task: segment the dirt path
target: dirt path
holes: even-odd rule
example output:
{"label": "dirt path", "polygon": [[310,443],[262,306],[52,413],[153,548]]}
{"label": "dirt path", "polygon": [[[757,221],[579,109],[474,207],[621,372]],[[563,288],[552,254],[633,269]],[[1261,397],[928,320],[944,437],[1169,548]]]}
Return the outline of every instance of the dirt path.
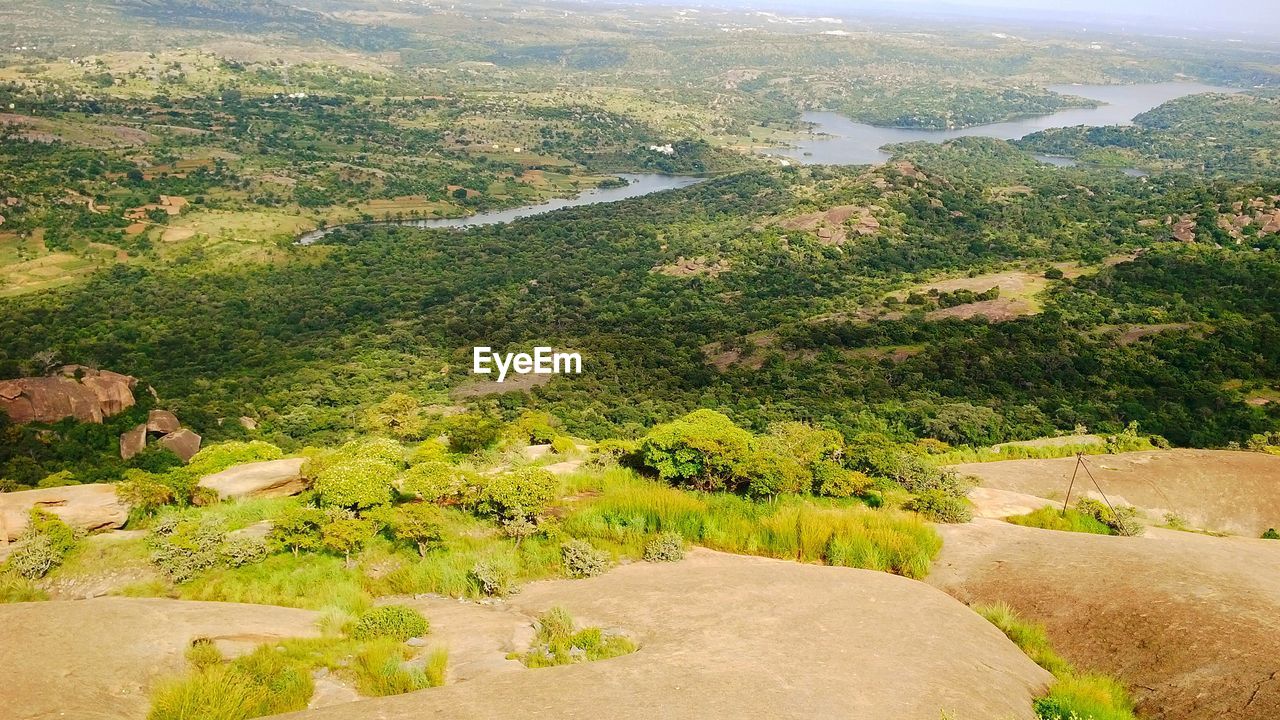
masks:
{"label": "dirt path", "polygon": [[[488,607],[445,600],[421,600],[439,637],[462,644],[450,647],[456,672],[467,679],[445,687],[289,715],[300,720],[389,720],[429,718],[692,718],[843,718],[873,720],[937,720],[945,709],[957,720],[1030,719],[1032,699],[1050,679],[992,626],[959,603],[925,584],[882,573],[800,564],[697,550],[679,564],[628,564],[591,580],[534,582],[502,606]],[[500,658],[508,649],[522,649],[531,634],[530,618],[555,605],[565,606],[581,623],[625,629],[642,645],[636,654],[601,662],[530,671]]]}
{"label": "dirt path", "polygon": [[315,635],[317,614],[307,611],[267,606],[141,598],[112,598],[75,601],[57,601],[0,605],[0,720],[45,720],[53,718],[73,718],[77,720],[137,720],[146,716],[149,704],[147,691],[156,680],[185,669],[184,649],[197,637],[214,638],[226,651],[245,651],[276,638]]}
{"label": "dirt path", "polygon": [[[1103,490],[1114,503],[1138,506],[1155,522],[1162,523],[1166,512],[1174,512],[1185,518],[1191,527],[1220,531],[1257,539],[1268,527],[1280,528],[1280,456],[1238,451],[1190,450],[1170,450],[1087,456],[1085,460]],[[1043,460],[1017,460],[956,465],[956,471],[980,478],[983,488],[1010,491],[1062,501],[1076,463],[1075,457]],[[1083,472],[1077,477],[1076,492],[1094,490]]]}
{"label": "dirt path", "polygon": [[1045,624],[1055,648],[1078,665],[1120,676],[1135,692],[1143,717],[1158,720],[1274,720],[1280,716],[1280,541],[1216,537],[1153,528],[1139,538],[1115,537],[1024,528],[997,520],[979,519],[967,525],[939,526],[945,546],[928,581],[965,602],[1007,601],[1024,616]]}

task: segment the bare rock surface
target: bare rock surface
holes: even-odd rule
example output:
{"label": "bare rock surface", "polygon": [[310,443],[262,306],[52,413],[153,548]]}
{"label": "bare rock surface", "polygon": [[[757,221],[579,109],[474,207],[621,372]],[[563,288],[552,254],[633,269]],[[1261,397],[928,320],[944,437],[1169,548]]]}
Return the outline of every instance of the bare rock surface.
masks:
{"label": "bare rock surface", "polygon": [[[1157,522],[1163,522],[1165,513],[1173,512],[1183,518],[1192,527],[1258,538],[1268,527],[1280,528],[1280,456],[1238,451],[1180,449],[1085,456],[1085,463],[1111,502],[1136,506]],[[1015,492],[1062,501],[1076,466],[1076,457],[1039,460],[1014,460],[953,466],[959,473],[978,477],[983,488]],[[1073,494],[1099,494],[1083,469],[1076,478]]]}
{"label": "bare rock surface", "polygon": [[183,462],[187,462],[199,451],[201,443],[201,436],[186,428],[164,435],[156,441],[175,453]]}
{"label": "bare rock surface", "polygon": [[295,495],[306,489],[306,484],[300,472],[306,458],[284,458],[276,460],[241,464],[202,478],[199,485],[216,491],[221,498],[263,497],[282,497]]}
{"label": "bare rock surface", "polygon": [[181,427],[181,424],[176,416],[170,411],[157,409],[149,411],[146,427],[146,432],[155,432],[167,434],[178,431]]}
{"label": "bare rock surface", "polygon": [[123,460],[128,460],[142,452],[145,448],[146,444],[147,424],[140,424],[120,435],[120,455]]}
{"label": "bare rock surface", "polygon": [[58,374],[46,377],[31,377],[0,381],[0,410],[4,410],[12,421],[17,423],[40,422],[54,422],[72,416],[82,422],[101,423],[104,418],[116,414],[136,404],[131,390],[136,384],[136,378],[104,370],[96,370],[79,366],[64,366]]}
{"label": "bare rock surface", "polygon": [[0,493],[0,535],[11,541],[16,539],[27,526],[31,509],[37,507],[56,515],[73,528],[89,532],[123,527],[128,518],[129,507],[117,498],[114,484],[86,484],[4,493]]}
{"label": "bare rock surface", "polygon": [[0,605],[0,667],[4,668],[3,700],[0,704],[0,720],[44,720],[50,718],[74,718],[78,720],[137,720],[147,715],[149,691],[157,681],[186,669],[184,651],[195,638],[209,638],[220,646],[254,646],[283,638],[316,636],[317,612],[269,606],[146,598],[105,597],[89,600],[40,602]]}
{"label": "bare rock surface", "polygon": [[[439,688],[280,716],[312,720],[416,720],[428,718],[601,718],[632,719],[843,718],[855,720],[938,720],[944,710],[961,719],[1031,719],[1033,699],[1051,678],[990,624],[957,601],[919,582],[878,572],[820,566],[694,550],[683,562],[667,564],[631,563],[592,579],[533,582],[507,602],[493,607],[441,599],[417,600],[433,621],[433,635],[469,638],[451,651],[451,661],[468,678]],[[641,647],[636,653],[605,661],[529,671],[502,657],[508,649],[527,649],[531,618],[556,605],[565,607],[582,624],[624,629]]]}
{"label": "bare rock surface", "polygon": [[1119,537],[1021,527],[997,520],[980,519],[967,524],[937,526],[945,545],[927,581],[966,602],[1007,602],[1024,617],[1044,624],[1054,648],[1080,667],[1116,675],[1134,691],[1140,717],[1156,720],[1273,720],[1280,716],[1280,542],[1249,538],[1221,537],[1153,528],[1140,537]]}

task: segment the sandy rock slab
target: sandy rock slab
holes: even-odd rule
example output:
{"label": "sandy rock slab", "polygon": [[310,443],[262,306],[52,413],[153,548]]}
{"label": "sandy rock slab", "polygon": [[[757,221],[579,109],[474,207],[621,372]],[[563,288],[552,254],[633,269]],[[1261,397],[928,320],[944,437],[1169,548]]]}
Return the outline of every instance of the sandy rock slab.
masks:
{"label": "sandy rock slab", "polygon": [[117,498],[114,484],[86,484],[6,493],[0,493],[0,540],[15,540],[27,526],[31,509],[38,508],[56,515],[73,528],[88,532],[120,528],[125,524],[128,518],[129,507]]}
{"label": "sandy rock slab", "polygon": [[0,380],[0,407],[14,423],[43,422],[54,422],[70,416],[81,422],[101,423],[105,417],[114,415],[134,405],[136,401],[131,391],[137,382],[135,378],[117,373],[78,366],[64,366],[57,375]]}
{"label": "sandy rock slab", "polygon": [[1150,720],[1274,720],[1280,717],[1280,541],[1214,536],[1152,528],[1140,537],[1118,537],[1027,528],[996,520],[980,519],[967,524],[937,526],[945,545],[927,581],[966,602],[1007,602],[1025,618],[1044,624],[1054,648],[1080,667],[1116,675],[1132,689],[1141,716]]}
{"label": "sandy rock slab", "polygon": [[235,466],[214,474],[206,476],[199,481],[199,485],[216,491],[220,498],[264,497],[268,498],[293,496],[307,489],[301,471],[306,458],[286,458],[277,460],[249,463]]}
{"label": "sandy rock slab", "polygon": [[[810,565],[695,550],[683,562],[667,564],[633,563],[588,580],[533,582],[501,607],[469,606],[478,619],[466,622],[456,614],[433,619],[434,632],[459,635],[472,626],[471,640],[458,648],[457,661],[473,677],[439,688],[281,716],[309,720],[387,720],[524,718],[653,720],[769,718],[773,719],[938,720],[944,710],[961,720],[1032,719],[1032,699],[1044,690],[1051,678],[985,620],[954,599],[920,582],[877,572]],[[512,642],[511,623],[493,622],[493,613],[518,613],[528,621],[556,604],[567,608],[581,624],[624,629],[641,647],[636,653],[606,661],[535,670],[485,671],[471,654],[488,646],[495,666]]]}
{"label": "sandy rock slab", "polygon": [[315,636],[318,614],[304,610],[244,604],[184,601],[154,598],[99,598],[90,600],[38,602],[0,605],[0,667],[3,671],[0,707],[0,720],[44,720],[52,718],[73,718],[77,720],[138,720],[146,716],[149,705],[148,692],[156,682],[186,669],[184,651],[195,638],[211,638],[220,645],[254,646],[283,638]]}

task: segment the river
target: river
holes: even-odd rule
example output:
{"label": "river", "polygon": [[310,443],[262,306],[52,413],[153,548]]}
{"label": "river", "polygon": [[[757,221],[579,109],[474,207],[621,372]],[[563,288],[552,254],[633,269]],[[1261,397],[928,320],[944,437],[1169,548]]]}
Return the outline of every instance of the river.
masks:
{"label": "river", "polygon": [[[1042,130],[1080,125],[1094,126],[1131,124],[1135,116],[1178,97],[1209,92],[1237,92],[1231,89],[1195,83],[1169,83],[1118,86],[1114,85],[1071,85],[1049,86],[1052,91],[1093,99],[1102,103],[1098,107],[1070,109],[1042,116],[953,130],[933,130],[879,127],[857,122],[835,112],[806,112],[802,118],[815,126],[809,137],[788,148],[761,148],[760,153],[810,163],[833,164],[876,164],[888,159],[889,155],[880,149],[883,145],[916,141],[940,142],[957,137],[982,136],[1012,140]],[[308,245],[318,241],[338,228],[368,224],[393,224],[424,228],[467,228],[504,223],[571,207],[613,202],[696,184],[704,178],[655,174],[625,174],[618,174],[629,182],[623,187],[591,189],[577,196],[503,210],[484,212],[465,217],[355,223],[314,230],[299,236],[298,243]],[[1042,161],[1061,166],[1075,165],[1073,159],[1037,156]],[[1141,171],[1125,167],[1126,174],[1143,175]]]}
{"label": "river", "polygon": [[1073,108],[1046,115],[952,130],[935,130],[880,127],[856,122],[836,112],[806,112],[802,118],[815,126],[810,137],[799,140],[794,147],[779,149],[761,149],[764,153],[806,163],[833,164],[877,164],[890,158],[880,147],[890,144],[919,141],[940,142],[959,137],[979,136],[1013,140],[1042,130],[1083,125],[1089,126],[1130,125],[1135,116],[1171,100],[1188,95],[1212,92],[1237,92],[1231,89],[1195,83],[1170,83],[1136,85],[1057,85],[1048,87],[1054,92],[1088,98],[1104,103],[1094,108]]}
{"label": "river", "polygon": [[621,173],[617,176],[628,181],[626,186],[591,189],[571,198],[559,198],[540,203],[499,210],[478,213],[470,216],[455,218],[421,219],[396,221],[374,221],[367,223],[353,223],[314,230],[300,236],[297,242],[306,246],[316,242],[340,227],[381,224],[391,224],[425,228],[466,228],[497,224],[546,213],[565,208],[619,201],[666,190],[677,189],[701,182],[705,178],[656,174]]}

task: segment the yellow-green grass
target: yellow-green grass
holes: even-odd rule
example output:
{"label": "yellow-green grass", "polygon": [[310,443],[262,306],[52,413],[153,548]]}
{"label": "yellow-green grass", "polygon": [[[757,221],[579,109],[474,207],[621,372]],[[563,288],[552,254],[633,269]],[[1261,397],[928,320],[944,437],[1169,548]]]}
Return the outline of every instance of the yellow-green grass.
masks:
{"label": "yellow-green grass", "polygon": [[1060,507],[1046,506],[1027,514],[1008,517],[1007,521],[1016,525],[1054,530],[1109,535],[1116,534],[1110,527],[1091,516],[1070,508],[1064,512]]}
{"label": "yellow-green grass", "polygon": [[973,609],[998,628],[1032,660],[1055,676],[1055,681],[1047,694],[1034,702],[1037,716],[1043,720],[1135,720],[1133,702],[1124,686],[1114,678],[1096,673],[1082,673],[1054,651],[1042,626],[1022,619],[1007,603],[998,602],[993,604],[975,605]]}

